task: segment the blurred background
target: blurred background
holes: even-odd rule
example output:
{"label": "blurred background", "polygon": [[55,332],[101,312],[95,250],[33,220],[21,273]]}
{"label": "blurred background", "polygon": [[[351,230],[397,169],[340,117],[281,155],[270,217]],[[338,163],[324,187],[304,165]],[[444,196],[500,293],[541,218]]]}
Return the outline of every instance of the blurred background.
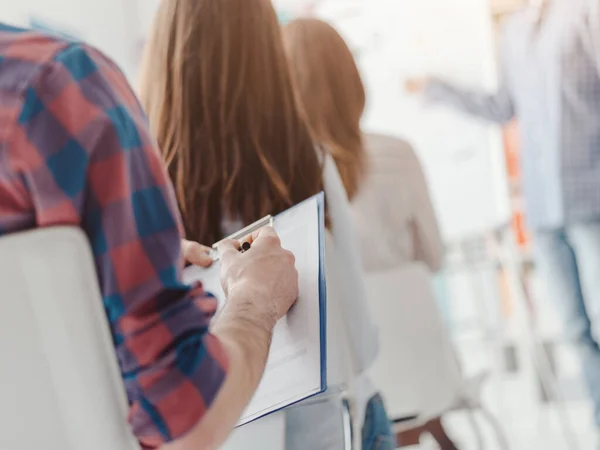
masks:
{"label": "blurred background", "polygon": [[[445,268],[436,281],[438,304],[454,345],[469,389],[481,390],[482,402],[502,429],[511,450],[595,448],[596,438],[591,409],[582,384],[578,359],[561,337],[559,321],[537,279],[522,210],[519,163],[519,134],[516,124],[501,128],[470,120],[446,108],[433,107],[404,92],[404,80],[420,74],[439,74],[455,82],[485,89],[494,89],[498,82],[497,46],[500,27],[507,15],[524,6],[521,0],[274,0],[282,24],[298,16],[315,15],[331,22],[351,45],[360,66],[368,92],[369,103],[364,129],[405,137],[414,144],[425,167],[448,250]],[[66,34],[93,44],[115,59],[134,84],[141,53],[158,0],[1,0],[0,21]],[[491,425],[461,408],[451,408],[443,414],[448,431],[460,449],[503,448]],[[437,448],[432,439],[424,438],[420,448]]]}

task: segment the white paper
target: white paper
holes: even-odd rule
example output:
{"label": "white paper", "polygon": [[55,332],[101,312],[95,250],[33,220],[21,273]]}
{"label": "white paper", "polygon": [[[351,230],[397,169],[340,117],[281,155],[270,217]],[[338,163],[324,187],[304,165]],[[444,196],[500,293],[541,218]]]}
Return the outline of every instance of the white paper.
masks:
{"label": "white paper", "polygon": [[[321,319],[319,299],[319,219],[317,198],[313,198],[277,216],[273,224],[280,237],[283,247],[289,250],[295,255],[299,278],[300,291],[298,300],[287,316],[280,320],[275,327],[270,351],[264,375],[256,393],[240,420],[239,425],[243,424],[321,392]],[[206,291],[211,293],[219,299],[220,307],[224,304],[225,298],[220,282],[220,267],[218,262],[207,269],[195,267],[187,268],[184,272],[184,282],[189,283],[200,280]]]}

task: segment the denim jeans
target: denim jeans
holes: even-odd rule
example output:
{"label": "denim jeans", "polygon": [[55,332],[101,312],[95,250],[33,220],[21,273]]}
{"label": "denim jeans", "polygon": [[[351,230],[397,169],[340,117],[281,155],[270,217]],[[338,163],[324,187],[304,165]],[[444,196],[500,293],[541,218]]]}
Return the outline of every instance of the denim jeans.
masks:
{"label": "denim jeans", "polygon": [[567,338],[574,344],[581,358],[584,378],[594,405],[596,426],[600,426],[600,257],[600,221],[570,225],[564,228],[548,231],[536,232],[534,244],[536,248],[536,262],[547,293],[554,301],[563,320],[563,324]]}
{"label": "denim jeans", "polygon": [[362,431],[362,450],[393,450],[397,448],[396,443],[388,416],[381,395],[377,394],[370,399],[367,405],[365,416],[365,420]]}

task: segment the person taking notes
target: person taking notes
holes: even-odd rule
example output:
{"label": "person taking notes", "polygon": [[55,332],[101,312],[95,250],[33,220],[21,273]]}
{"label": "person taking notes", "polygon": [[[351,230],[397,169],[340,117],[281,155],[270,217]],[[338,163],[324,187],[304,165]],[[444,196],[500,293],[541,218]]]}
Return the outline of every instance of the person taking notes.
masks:
{"label": "person taking notes", "polygon": [[198,260],[199,247],[181,240],[181,223],[174,192],[142,109],[124,77],[114,63],[99,52],[86,45],[0,24],[0,236],[35,228],[68,225],[81,227],[88,237],[95,258],[99,284],[129,402],[131,426],[143,448],[163,448],[173,450],[216,449],[227,436],[256,389],[262,375],[275,322],[287,312],[297,297],[298,282],[292,254],[282,249],[273,229],[263,229],[255,237],[252,253],[239,254],[232,242],[223,243],[223,284],[229,303],[212,325],[208,325],[217,302],[199,286],[190,287],[181,283],[182,248],[192,260]]}

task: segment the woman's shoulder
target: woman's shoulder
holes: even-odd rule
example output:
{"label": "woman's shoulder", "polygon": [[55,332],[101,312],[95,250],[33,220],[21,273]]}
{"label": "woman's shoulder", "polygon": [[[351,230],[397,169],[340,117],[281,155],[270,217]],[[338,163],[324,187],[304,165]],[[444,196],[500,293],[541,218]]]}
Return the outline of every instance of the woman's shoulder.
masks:
{"label": "woman's shoulder", "polygon": [[383,171],[387,173],[392,171],[396,172],[406,170],[412,170],[419,165],[419,160],[413,147],[407,140],[392,136],[380,134],[373,134],[369,133],[364,135],[364,142],[373,170],[379,172]]}

